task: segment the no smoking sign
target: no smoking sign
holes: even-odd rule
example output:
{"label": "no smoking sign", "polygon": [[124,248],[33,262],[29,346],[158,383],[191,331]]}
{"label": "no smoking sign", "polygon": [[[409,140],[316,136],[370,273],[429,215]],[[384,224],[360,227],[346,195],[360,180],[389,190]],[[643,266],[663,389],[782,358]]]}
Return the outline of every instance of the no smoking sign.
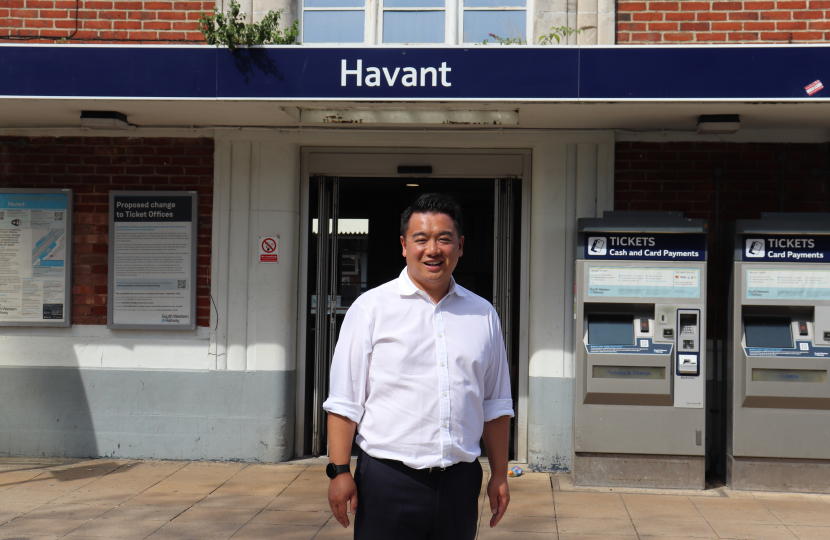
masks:
{"label": "no smoking sign", "polygon": [[259,237],[259,263],[278,263],[278,250],[279,238],[276,236],[271,236],[267,237]]}

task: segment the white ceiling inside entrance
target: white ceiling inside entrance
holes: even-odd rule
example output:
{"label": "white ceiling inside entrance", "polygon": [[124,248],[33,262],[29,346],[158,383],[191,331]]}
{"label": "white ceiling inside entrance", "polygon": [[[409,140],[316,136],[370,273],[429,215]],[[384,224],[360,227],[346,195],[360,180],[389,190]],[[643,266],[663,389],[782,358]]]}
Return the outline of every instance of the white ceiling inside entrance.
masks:
{"label": "white ceiling inside entrance", "polygon": [[[669,130],[695,132],[698,115],[706,114],[740,114],[742,130],[808,130],[820,138],[825,131],[830,141],[830,103],[762,103],[716,102],[518,103],[501,102],[439,103],[383,103],[243,101],[143,100],[21,99],[0,99],[0,129],[39,127],[73,128],[80,126],[79,118],[82,110],[111,110],[126,114],[130,123],[140,127],[269,127],[328,126],[344,129],[360,129],[364,127],[418,127],[420,121],[433,129],[443,124],[446,129],[474,129],[497,126],[507,129],[533,128],[538,129],[648,131]],[[499,118],[509,118],[510,121],[494,122]],[[337,121],[337,114],[348,121]]]}

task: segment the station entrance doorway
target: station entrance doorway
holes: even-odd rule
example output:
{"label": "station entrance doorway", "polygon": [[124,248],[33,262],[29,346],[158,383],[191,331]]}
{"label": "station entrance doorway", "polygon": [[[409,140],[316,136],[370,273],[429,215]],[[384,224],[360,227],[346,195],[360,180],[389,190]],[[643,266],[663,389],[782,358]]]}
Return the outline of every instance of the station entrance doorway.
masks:
{"label": "station entrance doorway", "polygon": [[[509,360],[514,410],[518,414],[518,367],[519,279],[521,204],[521,180],[513,178],[429,178],[395,177],[391,178],[327,177],[320,176],[309,179],[309,218],[306,223],[308,243],[306,290],[305,358],[303,447],[313,456],[327,455],[326,414],[321,405],[328,396],[330,365],[342,322],[350,306],[364,292],[396,278],[405,266],[399,239],[400,214],[422,193],[439,192],[452,196],[462,208],[465,231],[464,252],[453,274],[457,283],[493,303],[500,317]],[[516,417],[511,420],[510,459],[516,456]]]}

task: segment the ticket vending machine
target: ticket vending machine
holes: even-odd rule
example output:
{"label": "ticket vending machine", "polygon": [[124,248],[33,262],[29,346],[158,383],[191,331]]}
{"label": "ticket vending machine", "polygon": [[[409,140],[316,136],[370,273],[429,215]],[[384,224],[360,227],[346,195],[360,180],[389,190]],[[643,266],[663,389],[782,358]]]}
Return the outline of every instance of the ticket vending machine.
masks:
{"label": "ticket vending machine", "polygon": [[574,484],[581,486],[592,485],[695,489],[705,488],[706,412],[706,251],[707,220],[684,218],[680,212],[605,212],[602,218],[578,219],[575,303],[575,367],[576,375],[574,432]]}
{"label": "ticket vending machine", "polygon": [[734,258],[729,307],[731,316],[727,346],[727,483],[735,490],[830,492],[830,335],[830,214],[764,214],[760,220],[738,220],[732,233]]}

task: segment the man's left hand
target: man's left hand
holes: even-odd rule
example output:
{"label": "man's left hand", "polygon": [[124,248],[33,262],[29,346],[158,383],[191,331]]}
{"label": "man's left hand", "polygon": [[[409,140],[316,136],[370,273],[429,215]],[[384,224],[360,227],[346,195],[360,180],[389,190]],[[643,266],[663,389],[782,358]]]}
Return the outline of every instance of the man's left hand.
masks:
{"label": "man's left hand", "polygon": [[509,488],[506,476],[491,476],[487,488],[487,492],[490,503],[491,510],[493,515],[490,521],[490,528],[495,527],[499,522],[505,513],[510,500]]}

